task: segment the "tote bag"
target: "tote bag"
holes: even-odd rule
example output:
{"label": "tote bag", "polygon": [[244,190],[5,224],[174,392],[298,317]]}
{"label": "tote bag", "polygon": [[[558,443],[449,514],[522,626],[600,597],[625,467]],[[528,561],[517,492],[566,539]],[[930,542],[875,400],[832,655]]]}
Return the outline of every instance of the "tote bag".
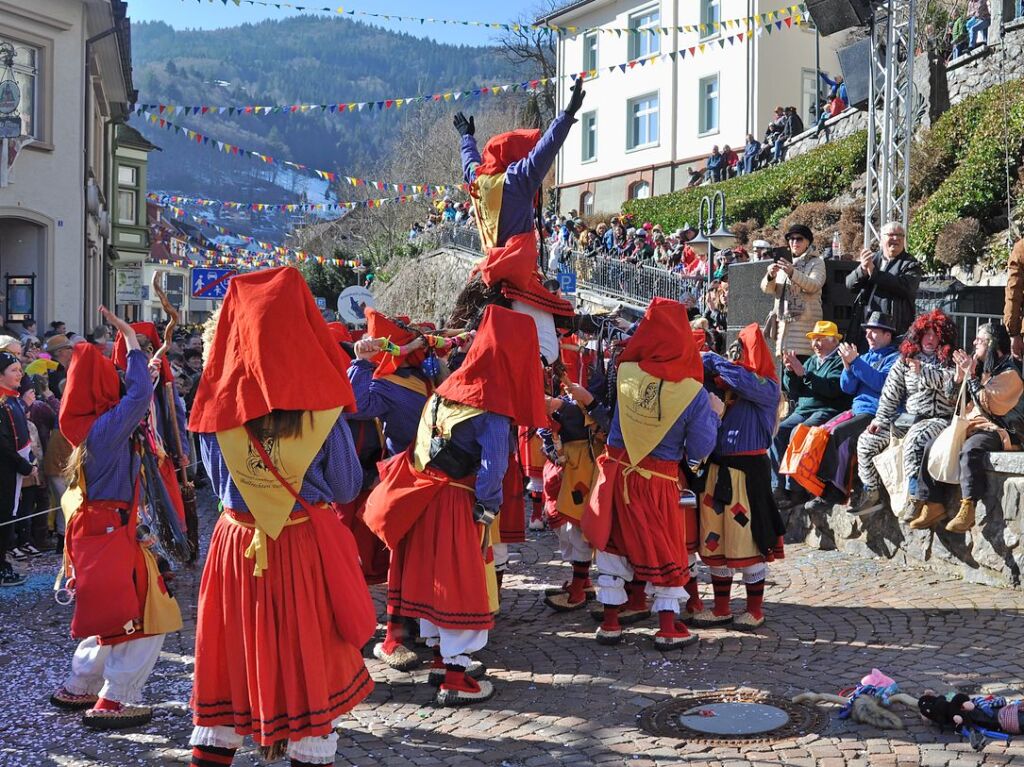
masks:
{"label": "tote bag", "polygon": [[905,506],[909,498],[909,486],[904,472],[903,453],[903,440],[895,438],[890,432],[890,445],[874,458],[874,464],[880,475],[889,497],[892,510],[897,513]]}
{"label": "tote bag", "polygon": [[954,484],[960,481],[960,453],[966,438],[969,422],[965,416],[966,406],[966,391],[967,377],[961,387],[951,423],[936,438],[932,444],[929,454],[927,469],[932,478],[939,482]]}

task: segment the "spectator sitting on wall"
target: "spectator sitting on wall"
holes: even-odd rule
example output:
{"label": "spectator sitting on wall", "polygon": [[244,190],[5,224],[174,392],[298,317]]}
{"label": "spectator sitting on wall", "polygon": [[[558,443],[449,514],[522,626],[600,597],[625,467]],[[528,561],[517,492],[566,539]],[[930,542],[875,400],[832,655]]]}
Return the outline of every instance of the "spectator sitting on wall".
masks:
{"label": "spectator sitting on wall", "polygon": [[737,173],[737,168],[739,161],[739,157],[735,151],[729,145],[725,145],[722,152],[723,161],[724,177],[729,178],[734,177]]}
{"label": "spectator sitting on wall", "polygon": [[755,137],[752,133],[748,133],[746,139],[741,167],[742,174],[749,174],[759,167],[758,159],[761,152],[762,145]]}
{"label": "spectator sitting on wall", "polygon": [[706,169],[705,176],[707,181],[714,182],[718,182],[722,181],[725,173],[725,163],[724,158],[719,149],[718,145],[714,145],[711,154],[706,161]]}
{"label": "spectator sitting on wall", "polygon": [[967,52],[970,38],[967,27],[967,17],[965,13],[961,13],[951,22],[949,32],[949,42],[952,52],[950,60],[954,60]]}
{"label": "spectator sitting on wall", "polygon": [[700,185],[705,178],[706,168],[695,169],[691,167],[687,167],[687,172],[689,175],[688,187],[692,187]]}
{"label": "spectator sitting on wall", "polygon": [[873,253],[869,248],[860,252],[860,265],[846,277],[846,286],[861,302],[863,314],[854,321],[861,320],[874,312],[882,312],[892,317],[897,336],[902,335],[910,326],[916,315],[915,303],[922,274],[921,266],[905,249],[906,234],[903,226],[895,221],[885,225],[882,230],[881,253]]}
{"label": "spectator sitting on wall", "polygon": [[789,444],[791,435],[797,425],[820,426],[850,407],[851,397],[843,391],[840,383],[844,364],[838,350],[841,337],[835,323],[828,321],[818,321],[810,332],[806,334],[814,354],[803,363],[793,350],[785,350],[783,357],[783,390],[797,403],[792,413],[780,423],[770,453],[776,486],[773,495],[780,508],[806,501],[806,493],[789,478],[777,475],[780,462]]}
{"label": "spectator sitting on wall", "polygon": [[819,72],[819,76],[824,83],[829,86],[828,103],[838,97],[844,105],[843,110],[849,103],[848,93],[843,76],[837,75],[833,80],[826,72]]}
{"label": "spectator sitting on wall", "polygon": [[773,147],[771,158],[772,162],[780,162],[783,154],[783,146],[786,139],[787,119],[785,109],[780,106],[775,108],[773,120],[770,123],[766,131],[764,144]]}

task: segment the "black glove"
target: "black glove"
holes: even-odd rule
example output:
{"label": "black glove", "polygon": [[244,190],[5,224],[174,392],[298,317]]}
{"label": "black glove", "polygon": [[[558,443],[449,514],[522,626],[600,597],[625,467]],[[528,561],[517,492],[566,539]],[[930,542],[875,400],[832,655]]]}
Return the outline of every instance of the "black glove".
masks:
{"label": "black glove", "polygon": [[473,516],[474,522],[488,527],[494,520],[497,515],[498,510],[489,509],[482,504],[477,502],[474,507]]}
{"label": "black glove", "polygon": [[574,117],[581,107],[585,96],[585,91],[583,91],[583,77],[579,75],[576,79],[571,92],[571,96],[568,104],[564,112],[570,117]]}
{"label": "black glove", "polygon": [[469,136],[475,135],[475,125],[474,118],[471,116],[467,119],[461,111],[455,114],[453,121],[454,126],[461,136],[471,135]]}

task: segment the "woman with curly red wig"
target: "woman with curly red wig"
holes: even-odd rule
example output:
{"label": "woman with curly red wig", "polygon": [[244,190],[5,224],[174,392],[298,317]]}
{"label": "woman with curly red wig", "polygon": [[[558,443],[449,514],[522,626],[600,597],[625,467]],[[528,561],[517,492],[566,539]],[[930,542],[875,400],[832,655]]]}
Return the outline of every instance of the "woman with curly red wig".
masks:
{"label": "woman with curly red wig", "polygon": [[879,504],[881,480],[872,459],[888,446],[891,433],[904,438],[904,471],[909,483],[910,497],[903,510],[892,509],[903,521],[908,522],[917,517],[925,501],[918,498],[918,474],[925,446],[949,424],[954,408],[956,389],[953,353],[956,347],[957,327],[949,316],[937,309],[918,316],[908,331],[900,347],[900,357],[889,372],[882,390],[876,417],[858,440],[858,472],[864,488],[851,506],[851,510],[866,510]]}

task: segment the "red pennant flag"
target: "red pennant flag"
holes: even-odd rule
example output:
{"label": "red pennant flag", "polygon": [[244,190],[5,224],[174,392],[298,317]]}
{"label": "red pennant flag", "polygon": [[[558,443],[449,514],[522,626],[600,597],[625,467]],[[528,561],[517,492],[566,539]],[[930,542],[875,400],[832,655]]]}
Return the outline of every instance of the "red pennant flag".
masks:
{"label": "red pennant flag", "polygon": [[743,37],[744,37],[743,33],[738,33],[737,37],[740,42],[743,42]]}
{"label": "red pennant flag", "polygon": [[201,109],[201,113],[204,114],[205,114],[209,111],[209,107],[205,106],[204,105]]}
{"label": "red pennant flag", "polygon": [[691,47],[688,49],[691,56],[695,55],[696,48],[695,47]]}
{"label": "red pennant flag", "polygon": [[390,108],[394,105],[394,101],[389,99],[385,101],[385,108]]}
{"label": "red pennant flag", "polygon": [[786,17],[785,21],[787,28],[791,28],[792,24],[792,17]]}

